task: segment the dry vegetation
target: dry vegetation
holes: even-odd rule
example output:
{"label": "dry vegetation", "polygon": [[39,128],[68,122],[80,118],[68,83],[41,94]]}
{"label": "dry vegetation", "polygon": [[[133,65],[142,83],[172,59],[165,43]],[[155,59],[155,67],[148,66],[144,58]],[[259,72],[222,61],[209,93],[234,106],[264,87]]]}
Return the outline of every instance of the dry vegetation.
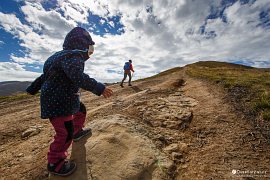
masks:
{"label": "dry vegetation", "polygon": [[[269,177],[270,148],[269,113],[269,84],[270,69],[259,69],[238,65],[216,62],[200,62],[181,68],[173,68],[151,77],[134,82],[132,87],[126,86],[122,88],[117,84],[110,85],[115,94],[109,99],[98,97],[88,92],[82,92],[81,99],[87,107],[86,127],[91,127],[94,135],[78,143],[74,143],[70,150],[71,154],[70,158],[76,161],[78,165],[78,169],[69,179],[119,179],[119,173],[125,179],[173,179],[234,179],[241,176],[233,175],[231,170],[253,170],[265,172],[264,177]],[[32,97],[25,94],[0,98],[0,141],[0,179],[48,179],[49,174],[46,170],[46,157],[49,145],[54,135],[53,129],[49,122],[40,120],[39,95]],[[29,136],[23,137],[26,131],[35,129]],[[255,176],[245,175],[247,179],[254,179]],[[50,175],[50,179],[59,179]]]}
{"label": "dry vegetation", "polygon": [[186,73],[191,76],[194,77],[207,80],[214,83],[219,84],[228,92],[228,100],[232,102],[237,110],[242,112],[253,122],[255,127],[259,128],[265,136],[266,138],[270,139],[270,131],[269,127],[270,119],[270,69],[254,68],[247,66],[222,62],[206,61],[204,62],[198,62],[187,66]]}

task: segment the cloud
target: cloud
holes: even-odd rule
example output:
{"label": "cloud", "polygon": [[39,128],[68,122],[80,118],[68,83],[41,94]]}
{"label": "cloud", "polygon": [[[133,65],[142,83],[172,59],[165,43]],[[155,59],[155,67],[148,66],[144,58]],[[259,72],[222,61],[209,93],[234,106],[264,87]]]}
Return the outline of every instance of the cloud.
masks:
{"label": "cloud", "polygon": [[62,1],[60,1],[59,4],[59,8],[63,13],[65,18],[68,19],[73,20],[75,24],[78,23],[88,23],[89,9],[85,8],[83,7],[85,6],[80,6],[80,5],[74,2]]}
{"label": "cloud", "polygon": [[69,20],[68,20],[61,16],[61,14],[55,10],[51,10],[47,11],[39,4],[35,3],[26,3],[26,5],[22,6],[21,9],[23,13],[24,13],[26,17],[25,20],[32,25],[30,26],[33,27],[35,31],[39,32],[46,36],[52,37],[57,39],[61,39],[65,37],[66,34],[69,30],[77,25],[77,23],[71,19]]}
{"label": "cloud", "polygon": [[[195,0],[191,1],[185,0],[116,0],[112,1],[106,0],[85,1],[81,0],[58,0],[55,9],[45,10],[40,3],[32,1],[21,8],[26,17],[27,24],[23,24],[15,15],[0,13],[0,25],[8,32],[20,39],[21,46],[27,49],[25,57],[18,57],[13,54],[11,58],[14,62],[34,64],[42,64],[53,52],[60,50],[66,33],[73,27],[77,25],[82,25],[93,31],[97,29],[95,34],[91,34],[96,44],[94,56],[87,61],[85,71],[100,81],[121,81],[124,61],[130,59],[134,61],[135,77],[145,77],[169,68],[180,66],[202,60],[212,60],[233,62],[237,60],[254,66],[267,67],[270,55],[269,47],[270,29],[268,25],[270,21],[269,14],[270,5],[268,0],[262,0],[246,3],[239,1],[234,2],[219,0]],[[100,24],[109,23],[112,27],[116,27],[116,21],[108,20],[112,17],[120,16],[120,23],[124,26],[116,30],[124,32],[119,34],[105,34],[101,36],[96,33],[101,30],[94,22],[92,15],[97,15],[102,18],[95,23]],[[93,24],[89,26],[88,20]],[[104,32],[110,32],[107,28]]]}
{"label": "cloud", "polygon": [[22,34],[25,34],[31,32],[31,28],[30,28],[27,26],[22,24],[20,20],[13,14],[5,14],[1,12],[0,13],[0,18],[1,26],[2,26],[4,30],[12,34],[16,37],[18,37]]}
{"label": "cloud", "polygon": [[27,71],[23,68],[23,66],[17,63],[4,62],[0,62],[0,81],[30,81],[35,80],[33,79],[41,74],[39,73]]}
{"label": "cloud", "polygon": [[47,11],[38,3],[30,3],[26,2],[26,5],[22,6],[21,9],[25,16],[25,20],[27,21],[28,25],[22,23],[19,18],[12,14],[5,14],[0,12],[0,24],[3,28],[5,30],[13,35],[20,40],[20,46],[26,49],[25,56],[23,57],[18,57],[12,53],[11,58],[14,62],[26,63],[31,63],[42,64],[49,56],[57,50],[61,50],[62,48],[63,39],[67,33],[70,30],[78,24],[72,20],[68,20],[61,16],[61,14],[55,10]]}
{"label": "cloud", "polygon": [[103,19],[101,19],[100,22],[100,24],[104,24],[106,21]]}
{"label": "cloud", "polygon": [[28,57],[18,57],[13,54],[11,54],[10,57],[14,62],[24,64],[28,63],[29,64],[34,64],[35,62],[32,58]]}

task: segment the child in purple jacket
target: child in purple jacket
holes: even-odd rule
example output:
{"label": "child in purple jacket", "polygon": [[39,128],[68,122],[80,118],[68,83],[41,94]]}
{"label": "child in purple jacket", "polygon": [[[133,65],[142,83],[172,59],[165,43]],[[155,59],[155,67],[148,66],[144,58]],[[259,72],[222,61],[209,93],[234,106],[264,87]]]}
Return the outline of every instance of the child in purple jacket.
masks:
{"label": "child in purple jacket", "polygon": [[94,53],[94,44],[95,44],[90,35],[84,28],[76,27],[69,32],[65,38],[62,51],[57,52],[47,59],[44,65],[43,74],[34,81],[26,90],[30,94],[34,95],[41,89],[40,101],[41,109],[41,118],[45,119],[49,119],[55,130],[56,134],[48,152],[48,164],[47,168],[50,173],[62,176],[66,176],[74,172],[76,168],[76,163],[66,160],[67,156],[67,150],[73,141],[77,141],[87,135],[91,134],[91,129],[83,129],[86,116],[86,107],[80,102],[79,95],[79,88],[89,91],[99,96],[103,95],[106,99],[112,95],[112,90],[106,87],[84,73],[84,69],[85,61],[89,59],[90,55]]}

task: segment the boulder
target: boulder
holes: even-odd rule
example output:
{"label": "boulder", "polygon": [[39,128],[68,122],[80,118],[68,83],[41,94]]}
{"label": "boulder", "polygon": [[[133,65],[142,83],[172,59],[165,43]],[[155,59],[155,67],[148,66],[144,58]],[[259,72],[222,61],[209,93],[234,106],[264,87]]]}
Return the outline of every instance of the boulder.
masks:
{"label": "boulder", "polygon": [[[75,142],[72,146],[71,157],[77,164],[77,170],[71,175],[66,178],[67,179],[77,180],[86,179],[114,180],[127,179],[151,179],[155,180],[166,179],[173,166],[173,162],[164,154],[157,149],[150,139],[137,131],[138,127],[134,120],[121,115],[113,115],[100,119],[96,119],[90,122],[87,126],[91,128],[93,133],[92,137],[80,140],[79,142]],[[50,175],[50,179],[60,179],[56,176]]]}

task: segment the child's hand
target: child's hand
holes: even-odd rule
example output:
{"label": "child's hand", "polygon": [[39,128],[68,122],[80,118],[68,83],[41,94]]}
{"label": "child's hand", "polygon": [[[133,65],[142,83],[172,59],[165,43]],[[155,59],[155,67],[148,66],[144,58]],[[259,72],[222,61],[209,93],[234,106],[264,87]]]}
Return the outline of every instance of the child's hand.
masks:
{"label": "child's hand", "polygon": [[107,88],[106,87],[102,94],[105,98],[108,98],[112,95],[113,91],[111,89]]}

